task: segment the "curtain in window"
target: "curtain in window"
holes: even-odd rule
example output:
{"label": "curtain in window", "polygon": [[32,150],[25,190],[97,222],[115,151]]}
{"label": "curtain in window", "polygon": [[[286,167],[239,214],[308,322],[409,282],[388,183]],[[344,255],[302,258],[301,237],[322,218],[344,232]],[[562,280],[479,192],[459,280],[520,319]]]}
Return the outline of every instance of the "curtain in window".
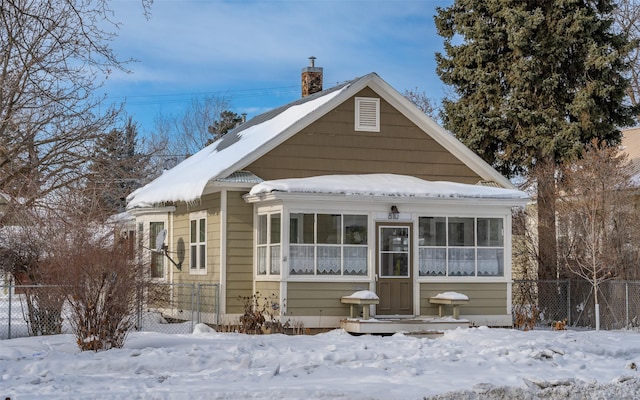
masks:
{"label": "curtain in window", "polygon": [[295,246],[290,246],[289,254],[290,275],[314,275],[314,245],[297,245]]}

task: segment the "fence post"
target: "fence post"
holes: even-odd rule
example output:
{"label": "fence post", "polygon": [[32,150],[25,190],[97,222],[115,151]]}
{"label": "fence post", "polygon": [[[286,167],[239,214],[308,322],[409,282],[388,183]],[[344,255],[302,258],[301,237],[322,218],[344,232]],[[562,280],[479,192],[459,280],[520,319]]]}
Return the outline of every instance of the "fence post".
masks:
{"label": "fence post", "polygon": [[196,284],[196,289],[197,313],[196,322],[197,324],[201,323],[201,299],[202,295],[201,286],[198,282],[198,284]]}
{"label": "fence post", "polygon": [[220,315],[220,308],[219,304],[221,302],[219,301],[220,289],[219,284],[216,284],[214,288],[215,290],[215,294],[214,301],[216,302],[215,306],[216,316],[216,326],[220,326],[220,319],[219,321]]}
{"label": "fence post", "polygon": [[12,310],[12,278],[10,275],[9,279],[9,283],[8,290],[9,288],[8,297],[8,339],[11,339],[11,330]]}
{"label": "fence post", "polygon": [[629,327],[629,292],[628,283],[629,282],[625,281],[625,327]]}
{"label": "fence post", "polygon": [[567,325],[571,326],[572,321],[571,320],[571,280],[569,279],[565,282],[567,282]]}
{"label": "fence post", "polygon": [[195,313],[195,300],[196,292],[195,294],[196,288],[195,283],[192,283],[191,286],[191,316],[190,320],[191,326],[190,330],[193,332],[194,326],[193,322]]}

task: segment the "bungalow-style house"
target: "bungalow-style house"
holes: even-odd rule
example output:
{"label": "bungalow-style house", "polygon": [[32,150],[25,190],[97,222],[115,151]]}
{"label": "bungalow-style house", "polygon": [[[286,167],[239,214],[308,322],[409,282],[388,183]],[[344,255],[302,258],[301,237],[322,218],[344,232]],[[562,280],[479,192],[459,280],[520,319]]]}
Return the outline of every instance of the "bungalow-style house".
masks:
{"label": "bungalow-style house", "polygon": [[438,316],[438,306],[428,300],[442,292],[460,292],[471,299],[460,311],[461,316],[477,324],[511,327],[511,209],[525,204],[527,196],[374,73],[322,91],[322,69],[312,64],[302,70],[302,98],[249,120],[129,196],[128,209],[136,218],[138,233],[148,248],[156,248],[156,235],[165,228],[168,232],[165,243],[182,264],[180,269],[158,253],[148,252],[151,277],[174,283],[188,282],[219,283],[221,320],[229,324],[243,312],[242,298],[257,292],[278,297],[280,318],[300,322],[307,328],[337,327],[351,309],[340,298],[364,289],[376,293],[381,301],[370,309],[372,317]]}

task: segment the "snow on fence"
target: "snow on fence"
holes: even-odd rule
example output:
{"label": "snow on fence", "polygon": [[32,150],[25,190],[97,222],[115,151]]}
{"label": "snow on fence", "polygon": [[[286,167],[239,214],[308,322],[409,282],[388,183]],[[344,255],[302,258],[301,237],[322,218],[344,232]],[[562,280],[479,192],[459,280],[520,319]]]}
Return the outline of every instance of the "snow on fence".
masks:
{"label": "snow on fence", "polygon": [[[198,322],[213,325],[219,325],[219,284],[185,283],[178,284],[152,283],[139,290],[136,299],[135,315],[131,315],[135,330],[169,333],[191,333]],[[9,282],[4,283],[0,282],[0,339],[8,339],[20,337],[64,333],[73,333],[69,321],[70,314],[67,304],[56,295],[61,293],[60,287],[37,285],[13,285]]]}

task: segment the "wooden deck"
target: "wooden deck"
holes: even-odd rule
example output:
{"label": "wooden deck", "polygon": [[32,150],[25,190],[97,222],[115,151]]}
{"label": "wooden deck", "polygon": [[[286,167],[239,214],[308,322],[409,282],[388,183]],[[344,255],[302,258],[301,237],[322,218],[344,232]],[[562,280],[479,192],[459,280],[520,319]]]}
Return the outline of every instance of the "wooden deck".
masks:
{"label": "wooden deck", "polygon": [[469,320],[463,319],[455,319],[451,317],[436,318],[432,317],[417,317],[413,318],[374,318],[365,320],[357,318],[348,318],[341,321],[341,328],[352,334],[366,334],[389,335],[397,333],[418,334],[428,335],[441,333],[447,330],[459,328],[469,328],[470,324]]}

